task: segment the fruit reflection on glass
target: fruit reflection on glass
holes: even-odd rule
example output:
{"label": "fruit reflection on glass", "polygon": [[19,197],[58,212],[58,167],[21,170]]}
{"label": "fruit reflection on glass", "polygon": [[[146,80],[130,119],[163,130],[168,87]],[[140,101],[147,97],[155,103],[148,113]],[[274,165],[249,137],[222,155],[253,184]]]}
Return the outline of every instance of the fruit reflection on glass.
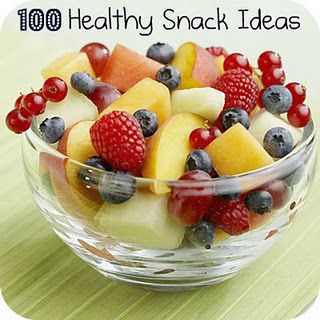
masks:
{"label": "fruit reflection on glass", "polygon": [[[166,250],[218,254],[221,242],[227,246],[250,237],[260,246],[285,224],[282,217],[287,215],[291,200],[297,195],[296,186],[306,182],[308,172],[312,171],[313,159],[309,154],[296,158],[304,139],[303,132],[312,125],[310,108],[305,104],[306,88],[297,82],[286,84],[282,58],[272,50],[262,53],[258,59],[256,69],[242,53],[229,53],[222,47],[203,48],[192,42],[184,43],[175,51],[171,45],[159,42],[150,46],[145,57],[118,43],[111,52],[104,44],[89,43],[78,52],[67,53],[43,69],[44,83],[40,91],[21,94],[16,100],[14,109],[6,118],[7,127],[15,133],[27,132],[33,122],[32,131],[42,138],[39,142],[51,145],[39,151],[39,172],[43,189],[50,185],[52,206],[64,215],[68,221],[79,223],[82,244],[89,238],[93,242],[80,248],[71,241],[64,239],[81,256],[98,239],[113,252],[111,260],[121,265],[121,253],[116,259],[118,246],[124,244],[138,249]],[[140,264],[126,251],[130,265],[136,267]],[[223,265],[228,258],[228,253],[223,252],[221,260]],[[35,165],[26,157],[26,167]],[[285,161],[293,164],[282,168]],[[256,71],[259,67],[259,80]],[[222,272],[221,279],[227,276]]]}

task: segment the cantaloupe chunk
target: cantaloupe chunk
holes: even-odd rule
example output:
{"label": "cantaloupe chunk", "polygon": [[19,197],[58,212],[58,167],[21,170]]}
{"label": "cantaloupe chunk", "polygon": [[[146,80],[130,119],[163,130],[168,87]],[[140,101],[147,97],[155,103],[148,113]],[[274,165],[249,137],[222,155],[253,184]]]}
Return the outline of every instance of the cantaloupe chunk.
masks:
{"label": "cantaloupe chunk", "polygon": [[126,111],[131,114],[135,112],[140,109],[145,109],[153,111],[157,115],[159,124],[160,126],[171,114],[171,102],[170,93],[167,87],[160,83],[149,78],[145,78],[139,82],[130,89],[112,104],[103,111],[100,115],[100,117],[115,110]]}
{"label": "cantaloupe chunk", "polygon": [[154,80],[158,71],[163,65],[147,57],[141,55],[135,52],[130,49],[118,44],[114,49],[106,65],[102,75],[101,80],[116,88],[122,92],[125,92],[137,83],[143,79],[148,77]]}
{"label": "cantaloupe chunk", "polygon": [[180,246],[184,236],[185,228],[177,223],[167,211],[167,205],[168,197],[163,195],[156,195],[149,193],[137,194],[128,201],[120,205],[105,203],[96,216],[94,220],[97,227],[107,234],[120,240],[150,248],[159,249],[174,249]]}
{"label": "cantaloupe chunk", "polygon": [[51,77],[58,77],[64,80],[68,84],[70,84],[70,80],[73,73],[78,72],[86,72],[95,78],[95,74],[91,66],[90,62],[86,53],[80,52],[71,52],[65,54],[54,61],[49,65],[42,70],[42,74],[45,80]]}
{"label": "cantaloupe chunk", "polygon": [[179,70],[181,75],[181,83],[177,89],[185,89],[201,87],[210,87],[214,83],[218,76],[218,68],[215,61],[214,57],[203,48],[191,42],[188,42],[179,47],[177,51],[174,59],[171,64]]}
{"label": "cantaloupe chunk", "polygon": [[251,171],[272,164],[274,161],[254,137],[241,124],[237,124],[225,132],[204,149],[209,153],[212,158],[214,167],[217,172],[220,176],[225,175],[235,175]]}

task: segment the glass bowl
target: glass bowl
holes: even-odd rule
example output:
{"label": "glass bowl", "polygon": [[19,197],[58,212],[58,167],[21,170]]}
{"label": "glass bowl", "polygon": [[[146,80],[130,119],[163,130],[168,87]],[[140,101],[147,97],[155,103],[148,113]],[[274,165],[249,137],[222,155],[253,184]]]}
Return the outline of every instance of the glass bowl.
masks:
{"label": "glass bowl", "polygon": [[[314,126],[312,122],[304,130],[302,140],[289,155],[267,167],[238,176],[222,177],[206,181],[162,181],[140,178],[129,178],[90,167],[67,157],[42,141],[35,124],[23,137],[23,158],[26,177],[36,203],[56,234],[68,245],[75,254],[108,278],[154,290],[174,291],[192,289],[218,283],[230,278],[259,257],[275,244],[289,226],[307,197],[314,175],[316,159],[316,140]],[[172,218],[167,212],[167,202],[171,189],[176,188],[187,197],[197,196],[198,202],[205,197],[218,195],[223,196],[239,192],[240,185],[242,194],[267,186],[272,192],[274,203],[272,212],[262,215],[250,213],[250,231],[238,236],[230,236],[218,229],[213,243],[210,249],[196,247],[183,238],[184,229],[172,223]],[[135,195],[123,204],[109,204],[100,198],[97,185],[103,180],[111,183],[109,194],[126,196],[126,191],[134,187]],[[79,172],[88,172],[88,183],[84,184],[79,178]],[[130,217],[131,223],[126,228],[126,222],[120,217]]]}

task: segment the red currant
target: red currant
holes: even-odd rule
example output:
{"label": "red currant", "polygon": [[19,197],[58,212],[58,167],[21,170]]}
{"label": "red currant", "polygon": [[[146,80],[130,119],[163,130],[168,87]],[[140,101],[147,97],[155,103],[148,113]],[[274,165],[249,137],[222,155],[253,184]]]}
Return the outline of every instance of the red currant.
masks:
{"label": "red currant", "polygon": [[28,114],[35,116],[39,115],[44,112],[46,105],[46,99],[41,94],[33,92],[34,93],[30,93],[25,96],[22,102],[22,108],[28,112],[30,113]]}
{"label": "red currant", "polygon": [[261,54],[258,59],[258,65],[261,71],[264,72],[265,72],[272,68],[280,68],[282,67],[282,63],[280,55],[272,51],[266,51]]}
{"label": "red currant", "polygon": [[86,53],[88,57],[92,67],[97,77],[101,76],[104,70],[104,68],[109,58],[109,50],[107,47],[100,43],[90,43],[86,45],[79,51]]}
{"label": "red currant", "polygon": [[291,92],[293,99],[293,105],[300,104],[304,102],[306,98],[306,89],[303,85],[299,83],[294,82],[286,85],[287,89]]}
{"label": "red currant", "polygon": [[22,106],[22,101],[25,96],[22,94],[16,99],[16,100],[14,105],[16,109],[20,109]]}
{"label": "red currant", "polygon": [[295,127],[304,127],[307,125],[311,118],[311,112],[309,107],[304,104],[296,104],[298,105],[293,105],[289,110],[287,114],[287,116],[289,123]]}
{"label": "red currant", "polygon": [[44,82],[44,84],[42,89],[42,93],[44,97],[48,100],[52,102],[60,102],[65,99],[68,93],[68,87],[64,80],[61,79],[57,77],[53,77],[48,79]]}
{"label": "red currant", "polygon": [[239,53],[234,53],[227,56],[224,62],[224,69],[225,71],[233,69],[238,69],[236,68],[244,69],[252,73],[252,69],[247,58],[243,55]]}
{"label": "red currant", "polygon": [[220,130],[216,127],[212,127],[208,129],[203,128],[199,128],[192,131],[189,137],[189,141],[192,148],[195,149],[203,149],[207,146],[215,139],[222,134]]}
{"label": "red currant", "polygon": [[18,134],[28,130],[30,128],[32,120],[31,121],[31,116],[27,116],[26,118],[24,113],[20,111],[23,109],[15,109],[8,113],[8,114],[6,118],[6,124],[9,130],[10,130]]}
{"label": "red currant", "polygon": [[258,100],[257,102],[260,108],[264,108],[264,106],[262,100],[263,95],[265,91],[265,89],[263,89],[259,91]]}
{"label": "red currant", "polygon": [[280,68],[271,68],[263,73],[262,76],[261,80],[263,84],[266,88],[273,85],[283,85],[285,82],[286,77],[285,74],[284,70]]}

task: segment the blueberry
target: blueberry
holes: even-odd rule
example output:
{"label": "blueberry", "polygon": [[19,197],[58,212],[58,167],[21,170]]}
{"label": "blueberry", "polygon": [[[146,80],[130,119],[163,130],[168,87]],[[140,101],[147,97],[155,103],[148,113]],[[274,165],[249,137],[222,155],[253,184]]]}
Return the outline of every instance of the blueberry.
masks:
{"label": "blueberry", "polygon": [[292,151],[294,146],[294,142],[293,138],[291,134],[287,129],[280,127],[276,127],[271,129],[264,135],[263,145],[265,149],[269,154],[270,155],[275,158],[282,158],[287,155]]}
{"label": "blueberry", "polygon": [[87,96],[91,94],[95,89],[95,83],[94,79],[87,73],[85,72],[75,72],[71,77],[71,85],[74,89]]}
{"label": "blueberry", "polygon": [[47,118],[40,124],[39,129],[42,135],[43,140],[48,143],[51,144],[55,143],[60,140],[64,133],[65,129],[65,123],[63,119],[59,117],[53,117],[49,119]]}
{"label": "blueberry", "polygon": [[[79,178],[85,185],[96,189],[99,183],[100,175],[99,173],[91,169],[86,169],[82,168],[84,169],[79,170],[78,175]],[[99,157],[94,156],[94,157],[89,158],[84,164],[104,171],[111,171],[112,169],[111,167],[106,161]]]}
{"label": "blueberry", "polygon": [[186,170],[187,172],[196,170],[200,170],[204,171],[209,174],[212,172],[213,168],[213,162],[211,158],[207,152],[201,149],[197,149],[193,151],[187,156],[186,165]]}
{"label": "blueberry", "polygon": [[162,83],[170,89],[168,90],[173,90],[177,88],[179,85],[181,81],[181,78],[179,70],[172,66],[164,66],[157,72],[156,79],[157,81]]}
{"label": "blueberry", "polygon": [[250,125],[250,119],[248,113],[244,110],[240,108],[231,108],[227,110],[224,113],[222,121],[222,126],[224,130],[227,130],[233,126],[238,123],[240,123],[247,129],[249,129]]}
{"label": "blueberry", "polygon": [[262,96],[262,103],[266,110],[274,114],[280,114],[285,113],[289,110],[292,105],[293,99],[291,92],[285,87],[280,85],[274,85],[269,87],[264,91],[264,92]]}
{"label": "blueberry", "polygon": [[261,215],[271,211],[272,206],[273,204],[273,200],[272,196],[269,192],[265,191],[253,191],[248,194],[248,195],[245,200],[245,203],[248,209]]}
{"label": "blueberry", "polygon": [[121,204],[129,200],[135,194],[136,190],[136,181],[134,177],[130,173],[122,171],[117,171],[115,170],[111,172],[104,174],[101,179],[99,183],[98,189],[101,196],[104,200],[110,203],[115,204]]}
{"label": "blueberry", "polygon": [[235,177],[223,177],[225,178],[216,181],[215,184],[215,191],[217,196],[226,200],[230,200],[230,201],[234,200],[239,199],[242,192],[242,186],[239,179]]}
{"label": "blueberry", "polygon": [[148,57],[163,64],[169,64],[173,59],[175,55],[175,51],[174,50],[169,44],[163,43],[157,42],[159,43],[154,44],[148,49],[147,53],[147,57]]}
{"label": "blueberry", "polygon": [[212,222],[206,221],[201,221],[189,228],[187,228],[186,235],[187,238],[189,242],[195,246],[203,248],[210,249],[213,241],[214,239],[214,226]]}
{"label": "blueberry", "polygon": [[92,156],[94,157],[90,157],[85,163],[86,165],[91,166],[98,169],[106,171],[111,171],[112,169],[111,165],[108,163],[103,159],[97,156]]}
{"label": "blueberry", "polygon": [[151,136],[157,131],[158,127],[158,121],[157,116],[154,112],[144,109],[142,109],[137,111],[132,115],[137,119],[142,129],[144,138],[145,137],[149,137]]}

